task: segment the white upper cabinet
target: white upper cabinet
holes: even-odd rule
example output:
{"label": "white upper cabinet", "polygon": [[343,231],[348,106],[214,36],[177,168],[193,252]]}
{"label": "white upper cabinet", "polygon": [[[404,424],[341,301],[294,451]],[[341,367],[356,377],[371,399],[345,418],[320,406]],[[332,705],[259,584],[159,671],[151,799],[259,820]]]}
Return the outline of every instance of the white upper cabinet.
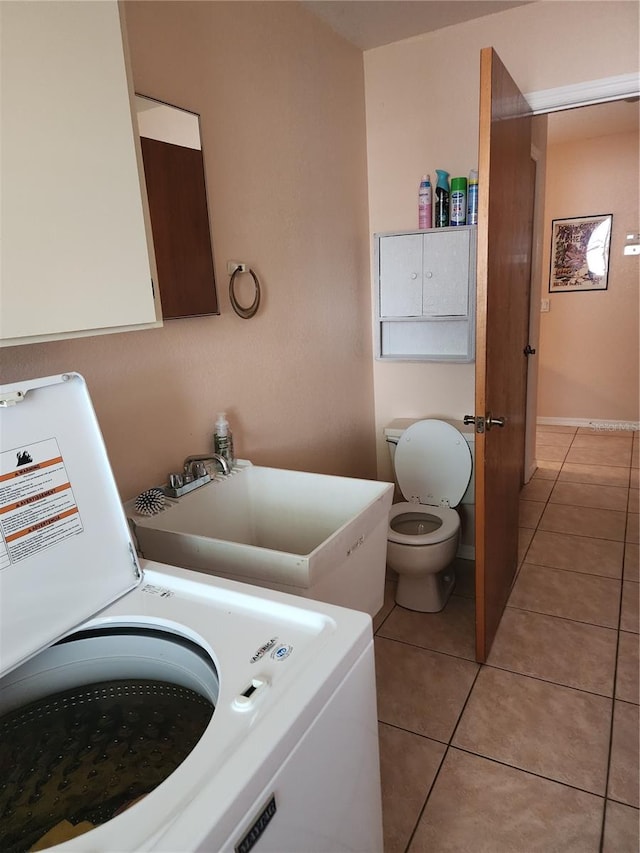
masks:
{"label": "white upper cabinet", "polygon": [[476,229],[473,225],[406,233],[377,234],[375,240],[377,358],[444,361],[472,361],[474,357],[475,291],[475,263]]}
{"label": "white upper cabinet", "polygon": [[9,2],[0,3],[2,102],[0,336],[3,346],[159,325],[160,309],[152,284],[153,263],[148,233],[138,139],[132,119],[132,92],[127,71],[127,59],[117,2]]}
{"label": "white upper cabinet", "polygon": [[408,234],[393,236],[381,237],[379,242],[380,306],[380,317],[396,317],[423,316],[423,234]]}
{"label": "white upper cabinet", "polygon": [[380,301],[380,317],[438,316],[467,315],[469,299],[469,256],[470,230],[450,230],[435,229],[426,233],[398,234],[380,237],[379,248]]}

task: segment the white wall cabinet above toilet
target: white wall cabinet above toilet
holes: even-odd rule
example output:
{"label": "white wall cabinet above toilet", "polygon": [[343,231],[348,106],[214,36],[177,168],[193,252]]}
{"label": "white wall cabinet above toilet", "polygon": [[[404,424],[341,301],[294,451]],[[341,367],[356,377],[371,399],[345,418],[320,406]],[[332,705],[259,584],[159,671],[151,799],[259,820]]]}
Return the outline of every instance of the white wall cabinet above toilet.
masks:
{"label": "white wall cabinet above toilet", "polygon": [[137,135],[134,131],[127,60],[117,1],[95,3],[0,3],[2,98],[2,245],[0,343],[7,345],[159,325],[160,309],[152,285],[153,260],[148,240]]}
{"label": "white wall cabinet above toilet", "polygon": [[471,362],[474,358],[476,229],[473,225],[413,232],[397,232],[375,235],[376,315],[377,358],[385,359]]}

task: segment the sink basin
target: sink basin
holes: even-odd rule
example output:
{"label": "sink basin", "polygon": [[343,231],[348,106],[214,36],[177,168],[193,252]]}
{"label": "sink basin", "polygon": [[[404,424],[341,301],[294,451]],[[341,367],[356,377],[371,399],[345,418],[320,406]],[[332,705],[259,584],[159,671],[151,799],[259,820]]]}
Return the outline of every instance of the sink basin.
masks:
{"label": "sink basin", "polygon": [[263,467],[245,463],[228,476],[218,476],[209,483],[167,505],[159,514],[151,517],[136,515],[132,501],[125,506],[141,555],[146,558],[365,611],[373,616],[383,604],[388,517],[394,487],[389,483]]}

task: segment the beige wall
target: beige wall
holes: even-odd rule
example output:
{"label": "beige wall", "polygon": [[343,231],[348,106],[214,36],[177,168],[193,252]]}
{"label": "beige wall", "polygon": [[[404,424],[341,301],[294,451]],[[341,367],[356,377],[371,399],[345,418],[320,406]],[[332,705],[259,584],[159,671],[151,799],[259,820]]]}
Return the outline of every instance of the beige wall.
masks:
{"label": "beige wall", "polygon": [[[541,314],[540,363],[538,394],[538,417],[568,418],[635,422],[639,421],[639,257],[623,255],[626,234],[636,232],[640,218],[638,199],[639,173],[639,142],[637,133],[626,133],[548,146],[545,218],[545,242],[542,268],[541,295],[550,300],[550,312]],[[548,294],[551,223],[553,219],[605,213],[613,213],[608,289],[603,291]]]}
{"label": "beige wall", "polygon": [[[237,452],[257,463],[365,477],[375,475],[371,359],[365,127],[362,55],[296,3],[127,2],[125,6],[136,91],[202,114],[202,131],[221,316],[168,322],[163,329],[11,348],[1,352],[3,382],[76,370],[86,375],[121,493],[124,499],[163,479],[187,454],[209,450],[216,412],[226,409],[233,427]],[[263,288],[263,305],[254,320],[238,319],[229,305],[226,260],[247,261],[259,275]]]}
{"label": "beige wall", "polygon": [[[208,449],[216,411],[228,411],[240,453],[259,463],[363,476],[375,473],[373,388],[381,476],[390,476],[380,428],[393,417],[430,414],[461,415],[473,409],[473,365],[372,364],[369,254],[372,245],[367,227],[367,156],[369,169],[370,231],[415,227],[417,184],[421,174],[441,167],[462,175],[476,165],[479,50],[493,44],[525,93],[637,70],[638,36],[636,2],[552,2],[532,4],[365,53],[366,121],[362,55],[333,34],[302,7],[293,2],[126,2],[136,90],[201,114],[221,317],[170,321],[163,329],[12,348],[1,352],[2,382],[78,369],[87,378],[123,498],[159,480],[189,453]],[[264,288],[264,304],[256,319],[243,321],[229,308],[226,260],[247,260],[259,274]]]}
{"label": "beige wall", "polygon": [[[477,165],[479,54],[482,47],[493,46],[524,93],[635,72],[638,67],[638,5],[634,2],[556,2],[531,4],[366,52],[365,63],[370,219],[370,232],[416,228],[417,186],[422,174],[442,167],[454,175],[465,175]],[[431,415],[462,416],[474,408],[474,366],[375,362],[374,371],[376,436],[379,475],[390,476],[386,447],[381,437],[384,425],[396,417]]]}

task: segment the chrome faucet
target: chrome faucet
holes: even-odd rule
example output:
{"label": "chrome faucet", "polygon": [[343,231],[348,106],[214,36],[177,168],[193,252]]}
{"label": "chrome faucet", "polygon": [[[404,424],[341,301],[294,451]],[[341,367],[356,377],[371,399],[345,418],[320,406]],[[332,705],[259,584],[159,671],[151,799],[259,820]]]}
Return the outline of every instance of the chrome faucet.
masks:
{"label": "chrome faucet", "polygon": [[202,463],[208,461],[215,461],[220,467],[223,474],[227,475],[231,472],[231,467],[227,459],[221,455],[216,453],[208,453],[206,454],[199,454],[186,457],[183,464],[183,469],[185,474],[195,474],[196,473],[194,469],[198,463]]}

